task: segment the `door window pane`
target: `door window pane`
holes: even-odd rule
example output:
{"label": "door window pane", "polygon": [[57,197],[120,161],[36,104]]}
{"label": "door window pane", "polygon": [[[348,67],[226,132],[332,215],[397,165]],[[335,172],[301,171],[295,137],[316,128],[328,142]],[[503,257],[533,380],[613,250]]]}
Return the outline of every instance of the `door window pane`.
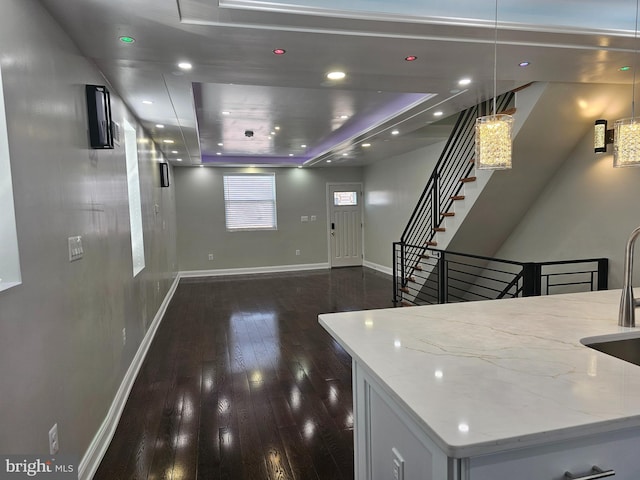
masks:
{"label": "door window pane", "polygon": [[357,205],[357,191],[349,191],[347,192],[334,192],[334,206],[353,206]]}

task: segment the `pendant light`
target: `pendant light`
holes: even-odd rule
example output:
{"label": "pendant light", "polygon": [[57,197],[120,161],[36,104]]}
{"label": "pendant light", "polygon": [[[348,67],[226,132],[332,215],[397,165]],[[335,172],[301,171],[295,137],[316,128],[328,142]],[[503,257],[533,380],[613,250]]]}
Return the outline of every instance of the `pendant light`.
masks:
{"label": "pendant light", "polygon": [[635,89],[637,66],[638,49],[637,45],[638,29],[638,12],[639,0],[636,0],[635,30],[634,37],[634,46],[635,52],[632,91],[631,117],[623,119],[617,120],[614,125],[614,167],[640,166],[640,118],[635,117]]}
{"label": "pendant light", "polygon": [[497,114],[496,110],[497,96],[497,45],[498,23],[498,0],[495,0],[494,65],[494,81],[493,114],[477,118],[475,128],[475,146],[476,168],[484,170],[510,169],[512,165],[512,138],[513,116],[505,114]]}

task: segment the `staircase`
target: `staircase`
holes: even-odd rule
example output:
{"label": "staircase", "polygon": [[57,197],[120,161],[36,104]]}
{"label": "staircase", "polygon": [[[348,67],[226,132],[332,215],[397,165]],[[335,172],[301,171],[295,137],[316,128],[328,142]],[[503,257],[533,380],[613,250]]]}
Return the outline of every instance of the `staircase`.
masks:
{"label": "staircase", "polygon": [[[467,197],[465,190],[479,179],[472,174],[474,167],[475,141],[475,122],[478,117],[486,115],[491,111],[493,100],[489,100],[460,113],[450,136],[402,235],[400,241],[399,262],[394,257],[394,299],[400,303],[415,304],[416,296],[422,289],[433,269],[433,264],[427,261],[430,257],[428,249],[438,247],[437,234],[446,234],[448,222],[456,216],[455,204],[465,201]],[[514,92],[509,92],[496,98],[497,113],[513,113]]]}

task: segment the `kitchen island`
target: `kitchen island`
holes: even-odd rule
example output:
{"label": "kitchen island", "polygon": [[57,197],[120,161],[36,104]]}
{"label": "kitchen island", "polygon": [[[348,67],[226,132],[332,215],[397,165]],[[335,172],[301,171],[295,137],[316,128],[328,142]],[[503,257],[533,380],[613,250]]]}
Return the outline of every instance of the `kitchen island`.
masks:
{"label": "kitchen island", "polygon": [[562,480],[567,471],[579,478],[591,478],[592,466],[615,471],[615,479],[640,479],[640,367],[587,347],[583,344],[606,339],[640,337],[640,329],[617,326],[620,290],[575,294],[319,315],[319,322],[353,358],[355,478],[359,479],[492,480],[501,479]]}

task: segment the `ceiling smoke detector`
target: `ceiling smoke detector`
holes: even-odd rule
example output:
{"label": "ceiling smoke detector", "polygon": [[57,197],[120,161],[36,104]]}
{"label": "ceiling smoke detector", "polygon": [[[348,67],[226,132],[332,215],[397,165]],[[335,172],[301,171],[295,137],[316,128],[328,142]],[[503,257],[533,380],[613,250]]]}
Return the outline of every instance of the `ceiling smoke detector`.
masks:
{"label": "ceiling smoke detector", "polygon": [[246,137],[250,138],[254,136],[254,132],[251,130],[245,130],[244,134],[245,134]]}

